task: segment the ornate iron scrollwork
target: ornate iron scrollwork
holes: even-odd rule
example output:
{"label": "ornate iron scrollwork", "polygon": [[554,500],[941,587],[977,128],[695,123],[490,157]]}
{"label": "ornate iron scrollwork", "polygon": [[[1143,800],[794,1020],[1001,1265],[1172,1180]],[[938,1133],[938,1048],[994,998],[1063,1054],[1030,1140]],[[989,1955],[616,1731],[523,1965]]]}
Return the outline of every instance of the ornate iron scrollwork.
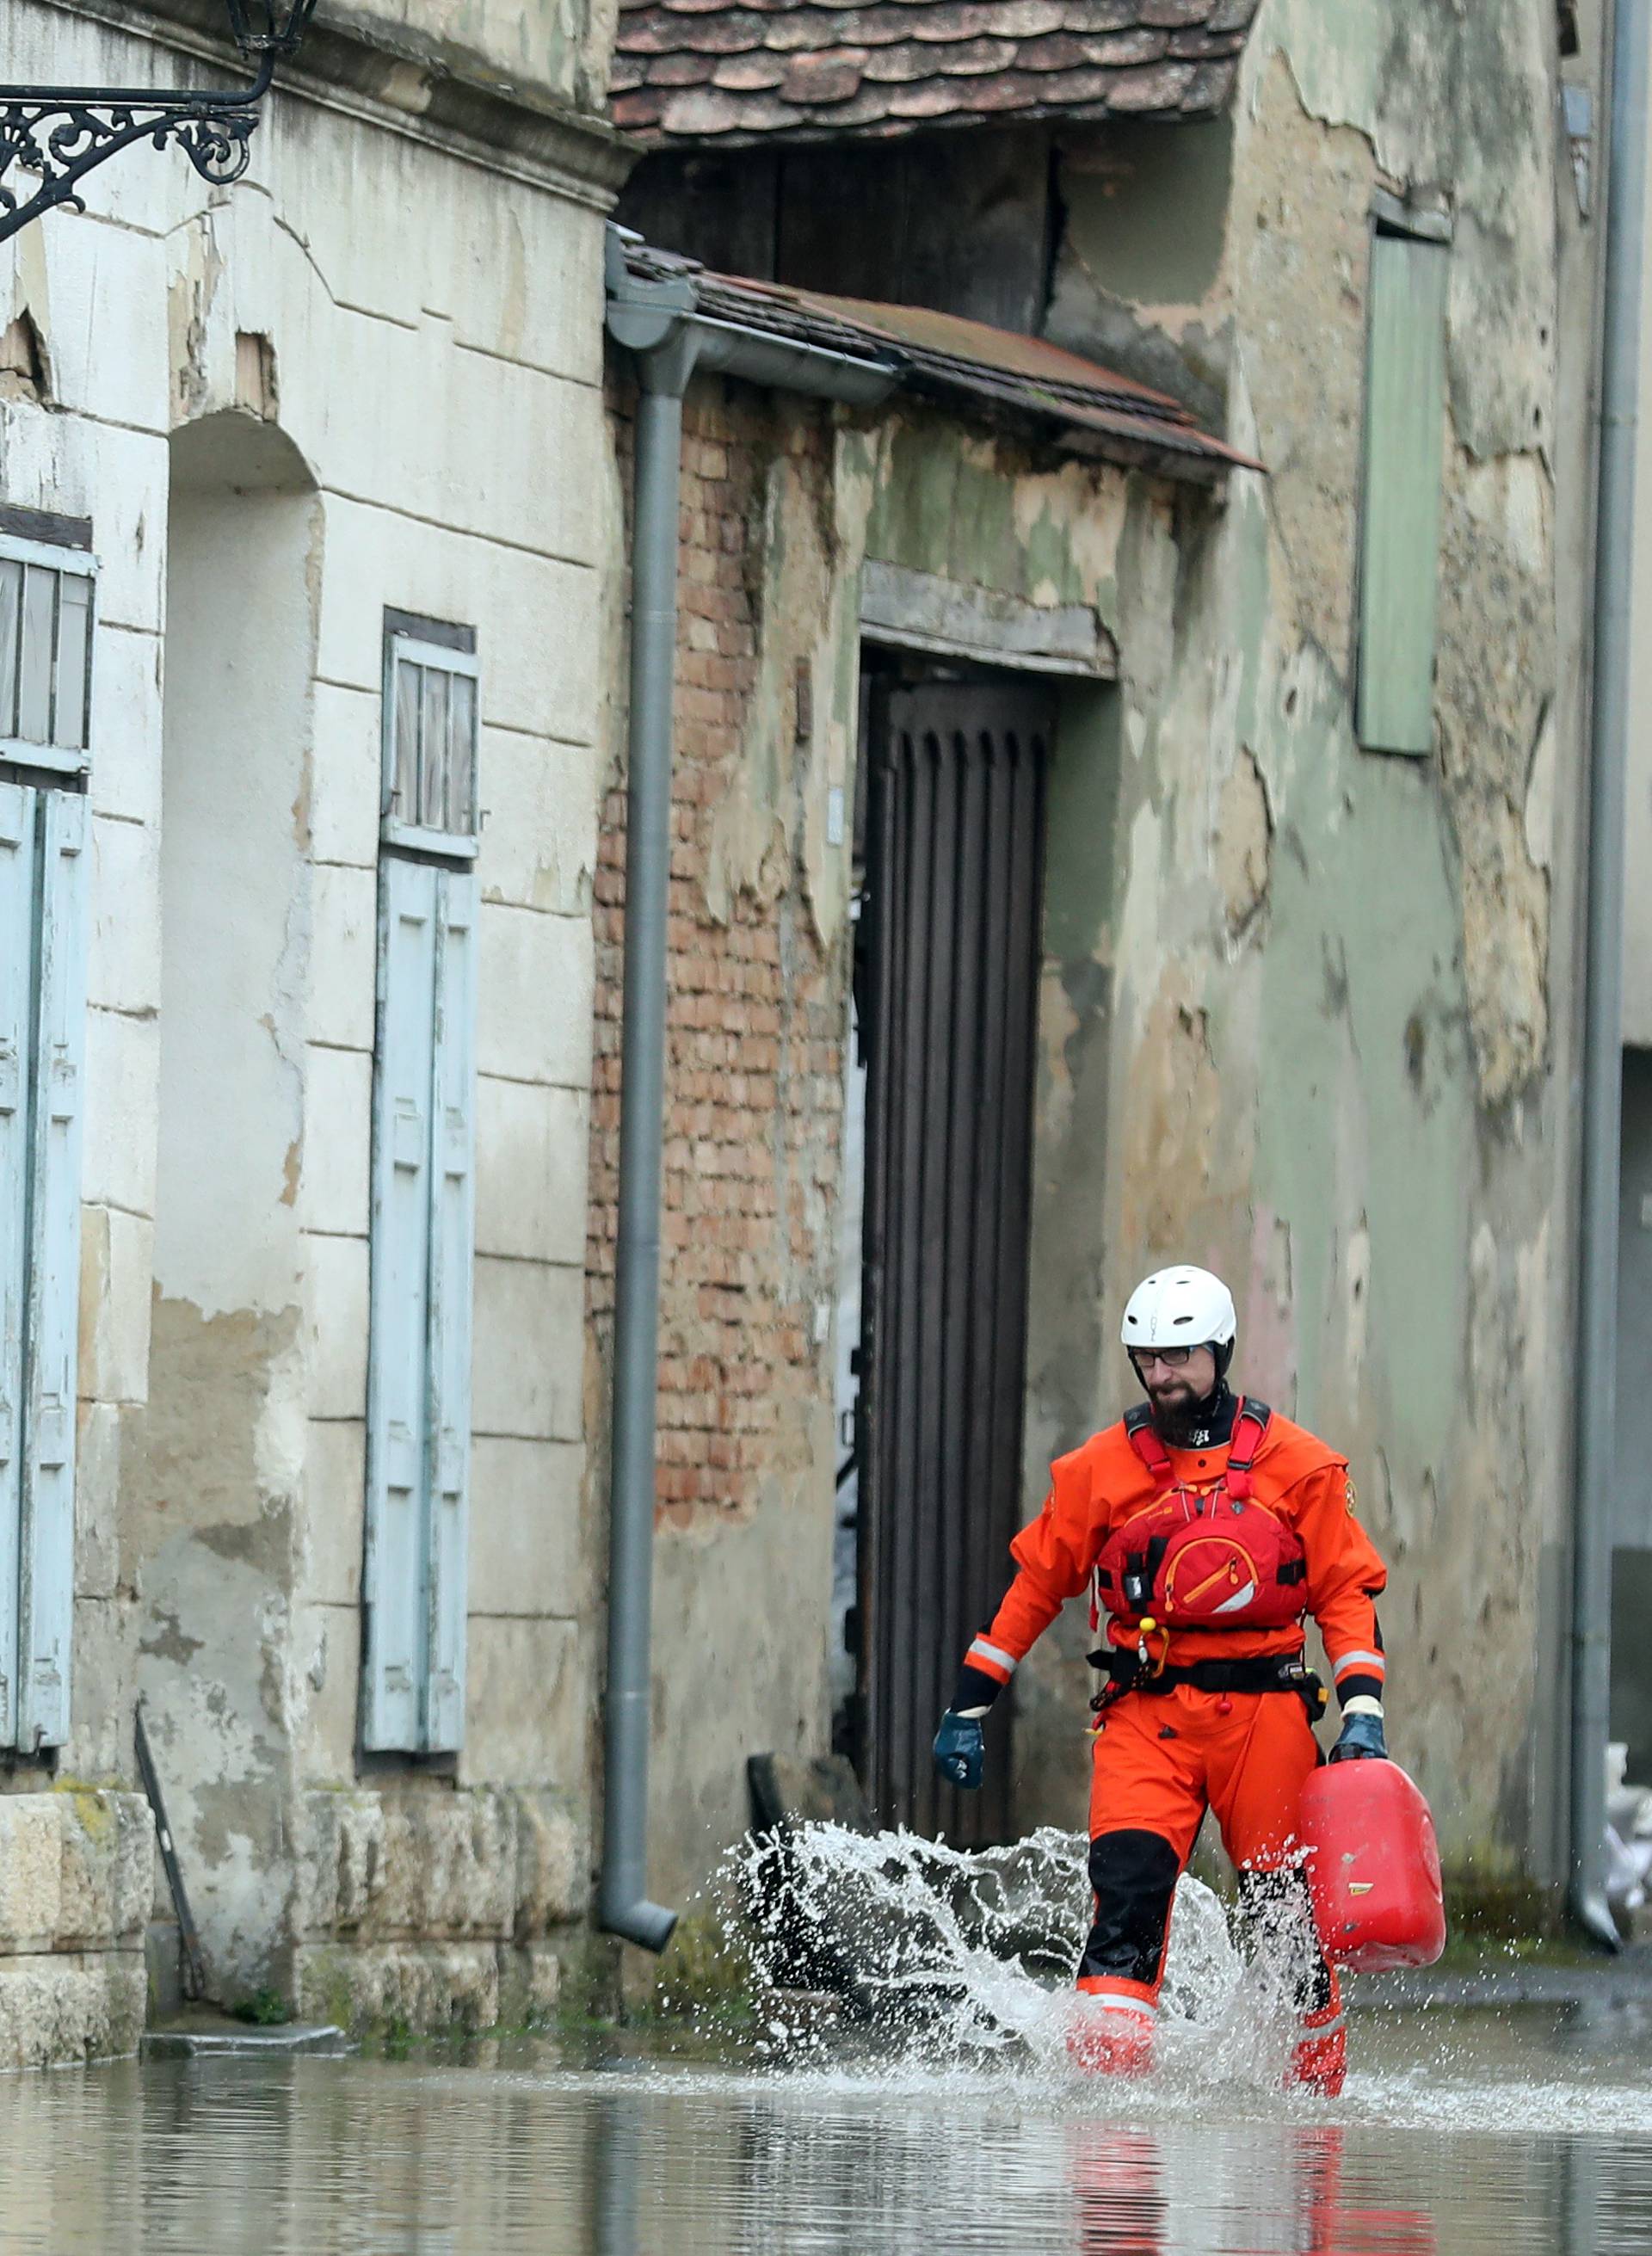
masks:
{"label": "ornate iron scrollwork", "polygon": [[[0,242],[53,206],[85,208],[77,187],[83,176],[124,148],[147,139],[158,149],[176,142],[201,176],[215,186],[237,180],[248,168],[258,102],[269,86],[274,57],[267,54],[253,84],[244,90],[216,93],[0,88]],[[7,184],[12,167],[39,176],[39,186],[26,197]]]}

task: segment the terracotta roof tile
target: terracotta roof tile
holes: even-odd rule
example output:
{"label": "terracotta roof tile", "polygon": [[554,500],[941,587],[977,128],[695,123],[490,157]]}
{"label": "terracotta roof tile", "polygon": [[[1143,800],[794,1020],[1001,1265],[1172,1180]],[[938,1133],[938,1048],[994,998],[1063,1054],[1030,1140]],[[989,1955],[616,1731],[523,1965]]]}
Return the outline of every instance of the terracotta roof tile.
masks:
{"label": "terracotta roof tile", "polygon": [[873,84],[910,82],[941,72],[949,76],[971,76],[1005,70],[1015,60],[1015,42],[979,38],[940,49],[928,43],[911,41],[874,50],[868,54],[864,68],[864,78]]}
{"label": "terracotta roof tile", "polygon": [[836,51],[806,53],[794,55],[786,69],[781,91],[786,100],[802,105],[847,102],[859,90],[868,51],[845,48]]}
{"label": "terracotta roof tile", "polygon": [[714,83],[720,88],[736,92],[766,91],[780,84],[786,74],[786,65],[780,57],[769,53],[757,53],[725,56],[717,61],[712,74]]}
{"label": "terracotta roof tile", "polygon": [[1183,98],[1183,108],[1184,115],[1207,116],[1218,112],[1227,104],[1237,74],[1237,59],[1204,65],[1197,71]]}
{"label": "terracotta roof tile", "polygon": [[864,10],[803,0],[621,0],[614,79],[614,122],[647,146],[710,142],[726,146],[772,137],[818,140],[845,133],[883,135],[989,118],[1214,114],[1229,98],[1240,51],[1260,0],[876,0]]}
{"label": "terracotta roof tile", "polygon": [[714,58],[706,55],[679,53],[655,58],[648,74],[649,83],[657,87],[681,87],[704,83],[713,75]]}

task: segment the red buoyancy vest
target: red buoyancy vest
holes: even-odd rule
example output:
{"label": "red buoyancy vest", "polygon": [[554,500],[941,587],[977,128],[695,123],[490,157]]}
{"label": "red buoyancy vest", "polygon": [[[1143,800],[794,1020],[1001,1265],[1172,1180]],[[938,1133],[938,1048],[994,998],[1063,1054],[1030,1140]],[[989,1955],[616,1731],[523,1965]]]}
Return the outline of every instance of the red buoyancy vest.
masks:
{"label": "red buoyancy vest", "polygon": [[1161,1494],[1112,1533],[1096,1563],[1095,1590],[1098,1609],[1130,1622],[1148,1615],[1164,1630],[1278,1629],[1300,1620],[1306,1608],[1306,1555],[1299,1536],[1274,1511],[1255,1499],[1252,1469],[1272,1414],[1266,1404],[1240,1399],[1225,1471],[1211,1490],[1202,1493],[1175,1481],[1168,1451],[1144,1406],[1125,1421],[1132,1447],[1155,1479]]}

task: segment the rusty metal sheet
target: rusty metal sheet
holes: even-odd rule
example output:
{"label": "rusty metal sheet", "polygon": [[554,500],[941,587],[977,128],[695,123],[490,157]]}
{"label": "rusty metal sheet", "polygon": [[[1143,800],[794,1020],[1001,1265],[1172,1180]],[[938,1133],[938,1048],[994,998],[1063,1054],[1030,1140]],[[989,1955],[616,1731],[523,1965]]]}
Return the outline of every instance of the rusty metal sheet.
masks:
{"label": "rusty metal sheet", "polygon": [[866,301],[708,271],[688,261],[642,246],[632,252],[632,264],[642,273],[680,272],[691,276],[700,312],[710,317],[865,359],[895,358],[901,389],[1034,427],[1067,449],[1207,482],[1232,469],[1262,469],[1262,464],[1203,429],[1180,402],[1048,342],[932,309]]}

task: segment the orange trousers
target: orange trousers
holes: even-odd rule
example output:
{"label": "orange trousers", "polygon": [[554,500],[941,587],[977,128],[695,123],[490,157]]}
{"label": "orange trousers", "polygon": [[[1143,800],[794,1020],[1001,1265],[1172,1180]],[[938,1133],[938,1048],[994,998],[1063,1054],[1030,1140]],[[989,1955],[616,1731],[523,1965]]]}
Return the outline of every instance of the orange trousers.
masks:
{"label": "orange trousers", "polygon": [[[1150,2013],[1161,1988],[1172,1898],[1207,1808],[1215,1813],[1227,1852],[1240,1872],[1242,1910],[1254,1921],[1274,1905],[1295,1901],[1303,1936],[1311,1937],[1304,1886],[1295,1869],[1295,1831],[1301,1789],[1320,1758],[1301,1697],[1283,1691],[1218,1694],[1181,1685],[1165,1693],[1130,1692],[1105,1710],[1095,1740],[1090,1813],[1091,1881],[1096,1898],[1095,1919],[1078,1972],[1081,1990]],[[1310,2026],[1330,2023],[1341,2010],[1335,1974],[1310,1940],[1297,1980],[1300,2012]]]}

